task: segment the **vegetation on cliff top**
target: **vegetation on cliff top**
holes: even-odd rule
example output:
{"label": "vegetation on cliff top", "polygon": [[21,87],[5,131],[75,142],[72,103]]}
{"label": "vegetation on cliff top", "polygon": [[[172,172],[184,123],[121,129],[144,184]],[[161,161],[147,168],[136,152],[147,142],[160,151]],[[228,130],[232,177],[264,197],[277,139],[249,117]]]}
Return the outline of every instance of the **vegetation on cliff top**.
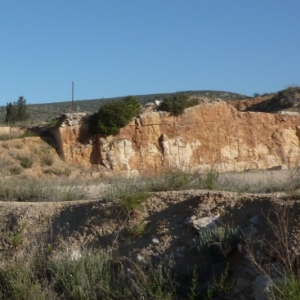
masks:
{"label": "vegetation on cliff top", "polygon": [[278,112],[282,110],[294,110],[299,111],[300,105],[299,107],[300,95],[300,87],[298,86],[291,86],[287,88],[278,92],[272,96],[268,99],[250,106],[246,111],[265,112],[274,113]]}
{"label": "vegetation on cliff top", "polygon": [[91,132],[95,134],[100,134],[106,136],[111,135],[115,135],[119,133],[120,129],[128,124],[132,118],[139,114],[141,107],[141,105],[137,98],[129,96],[121,100],[117,101],[109,102],[100,107],[99,111],[91,116],[89,124]]}
{"label": "vegetation on cliff top", "polygon": [[159,107],[159,109],[165,111],[170,112],[173,116],[178,116],[182,114],[186,108],[194,106],[198,104],[198,100],[197,98],[189,99],[187,95],[183,94],[178,94],[173,96],[165,98]]}
{"label": "vegetation on cliff top", "polygon": [[[30,115],[30,119],[25,121],[29,124],[34,125],[39,124],[43,122],[48,122],[61,114],[68,113],[72,113],[72,105],[71,101],[66,101],[62,102],[47,103],[33,104],[27,103],[27,111]],[[225,101],[236,100],[247,98],[247,96],[229,92],[224,91],[202,90],[194,90],[192,91],[185,91],[170,93],[162,93],[139,95],[134,95],[143,105],[150,102],[183,93],[190,97],[198,97],[219,98]],[[110,101],[119,101],[124,97],[113,97],[111,98],[100,98],[96,99],[76,100],[74,102],[74,112],[86,112],[91,113],[99,110],[99,107],[104,103]],[[6,110],[6,106],[0,106],[0,120],[5,123]]]}

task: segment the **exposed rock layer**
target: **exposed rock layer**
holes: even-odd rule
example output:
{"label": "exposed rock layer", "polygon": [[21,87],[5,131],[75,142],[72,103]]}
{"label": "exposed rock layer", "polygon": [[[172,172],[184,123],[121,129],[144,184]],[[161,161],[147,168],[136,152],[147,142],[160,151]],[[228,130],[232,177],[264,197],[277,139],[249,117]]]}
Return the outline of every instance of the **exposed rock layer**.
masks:
{"label": "exposed rock layer", "polygon": [[179,117],[172,116],[168,113],[152,111],[143,113],[120,131],[119,135],[105,138],[97,136],[88,137],[87,116],[75,114],[67,116],[56,135],[61,147],[62,154],[68,163],[84,165],[99,164],[110,170],[152,174],[173,168],[200,170],[215,168],[222,172],[229,171],[243,171],[249,169],[264,169],[276,167],[289,168],[297,165],[300,155],[299,143],[300,133],[300,116],[247,112],[240,112],[223,102],[199,105],[188,109]]}

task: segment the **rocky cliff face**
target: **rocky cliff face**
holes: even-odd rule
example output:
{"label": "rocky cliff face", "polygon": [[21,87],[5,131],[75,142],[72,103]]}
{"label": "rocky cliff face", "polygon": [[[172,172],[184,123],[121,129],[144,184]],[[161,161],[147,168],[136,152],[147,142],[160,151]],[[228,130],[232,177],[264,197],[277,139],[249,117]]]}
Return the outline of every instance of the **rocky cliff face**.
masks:
{"label": "rocky cliff face", "polygon": [[121,130],[119,135],[105,138],[96,136],[92,137],[88,135],[87,116],[76,114],[66,116],[56,135],[61,147],[61,152],[68,163],[84,165],[99,164],[109,170],[126,172],[154,174],[172,168],[176,168],[188,170],[208,170],[214,168],[222,172],[231,171],[243,171],[249,169],[264,169],[276,167],[289,168],[297,165],[300,157],[299,139],[300,135],[300,116],[247,112],[240,112],[223,102],[217,102],[208,104],[203,104],[187,109],[182,116],[175,117],[165,112],[150,111],[142,114]]}

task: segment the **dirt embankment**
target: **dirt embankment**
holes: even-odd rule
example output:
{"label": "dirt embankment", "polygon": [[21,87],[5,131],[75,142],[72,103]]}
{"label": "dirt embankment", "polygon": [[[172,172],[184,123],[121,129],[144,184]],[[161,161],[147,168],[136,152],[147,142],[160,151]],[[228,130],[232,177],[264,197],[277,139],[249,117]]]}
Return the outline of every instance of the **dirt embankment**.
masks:
{"label": "dirt embankment", "polygon": [[[196,267],[203,281],[217,273],[218,269],[226,262],[230,262],[230,271],[232,280],[242,279],[249,284],[241,290],[239,285],[235,286],[231,299],[240,299],[241,295],[249,299],[253,299],[253,289],[252,284],[259,275],[252,265],[242,252],[237,250],[224,261],[220,261],[215,263],[203,261],[196,250],[194,241],[198,233],[188,220],[197,220],[208,217],[219,216],[216,224],[238,228],[247,234],[254,232],[254,236],[272,236],[267,217],[272,209],[277,206],[289,205],[293,224],[292,232],[298,237],[300,230],[298,219],[300,206],[298,200],[287,200],[287,196],[281,193],[269,194],[243,194],[227,192],[218,192],[198,190],[153,193],[149,199],[142,205],[141,209],[126,217],[116,203],[101,201],[84,201],[53,203],[34,203],[0,202],[1,233],[0,242],[0,254],[2,258],[2,263],[11,259],[23,259],[30,253],[48,247],[53,257],[64,254],[71,255],[89,249],[112,249],[118,255],[127,257],[138,262],[153,260],[173,259],[176,263],[176,268],[180,276],[188,276],[188,270]],[[130,230],[140,224],[145,224],[143,231],[140,235]]]}

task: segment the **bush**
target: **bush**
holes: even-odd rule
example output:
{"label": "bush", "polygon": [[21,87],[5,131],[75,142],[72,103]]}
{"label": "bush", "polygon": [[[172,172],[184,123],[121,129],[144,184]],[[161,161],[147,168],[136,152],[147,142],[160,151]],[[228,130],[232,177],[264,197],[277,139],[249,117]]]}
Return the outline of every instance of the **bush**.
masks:
{"label": "bush", "polygon": [[215,259],[227,257],[234,249],[237,245],[239,240],[239,230],[234,228],[226,227],[216,227],[210,231],[206,231],[200,234],[199,238],[195,242],[197,250],[203,255],[207,258],[215,258]]}
{"label": "bush", "polygon": [[92,133],[96,134],[100,134],[105,136],[118,134],[120,129],[128,124],[132,118],[139,114],[141,106],[138,100],[135,97],[129,96],[122,99],[124,100],[110,102],[105,104],[101,106],[98,112],[91,116],[89,125]]}
{"label": "bush", "polygon": [[56,128],[59,124],[59,119],[57,118],[55,119],[50,120],[47,126],[51,128]]}
{"label": "bush", "polygon": [[18,265],[11,266],[5,270],[0,268],[0,299],[18,299],[23,300],[27,299],[38,300],[43,300],[47,299],[49,300],[54,299],[54,293],[51,293],[51,291],[47,291],[47,289],[41,285],[37,277],[33,274],[32,270],[28,269],[24,265],[16,264]]}
{"label": "bush", "polygon": [[125,235],[129,237],[130,238],[136,238],[140,237],[145,236],[149,233],[149,229],[150,229],[147,223],[140,221],[134,221],[136,222],[129,223],[124,229]]}
{"label": "bush", "polygon": [[165,98],[159,107],[159,110],[170,112],[173,116],[178,116],[182,114],[186,108],[194,106],[198,104],[198,100],[196,98],[189,100],[187,96],[183,94],[179,94],[174,96]]}
{"label": "bush", "polygon": [[31,168],[33,164],[33,160],[30,157],[26,156],[18,156],[18,160],[20,161],[20,165],[24,168]]}
{"label": "bush", "polygon": [[[235,281],[229,281],[229,267],[228,263],[225,269],[222,273],[219,279],[214,278],[213,276],[213,283],[208,285],[207,298],[204,299],[214,299],[218,298],[219,299],[230,293],[234,286]],[[230,299],[227,296],[226,299]]]}
{"label": "bush", "polygon": [[1,181],[0,190],[0,201],[18,201],[22,202],[47,201],[62,201],[81,200],[85,198],[86,194],[86,190],[84,187],[76,185],[71,183],[63,185],[59,184],[58,182],[31,178],[27,177],[24,181],[24,178],[17,177],[13,180],[9,179]]}
{"label": "bush", "polygon": [[273,284],[271,288],[270,295],[276,300],[298,300],[300,296],[300,284],[298,276],[297,276],[293,274],[282,274],[282,278],[276,280]]}
{"label": "bush", "polygon": [[114,260],[108,253],[98,251],[96,252],[84,253],[80,259],[75,261],[68,258],[54,261],[50,264],[47,270],[53,287],[57,294],[64,299],[158,299],[174,299],[175,293],[175,285],[172,280],[170,272],[161,266],[156,267],[150,266],[146,273],[144,269],[130,262],[126,262],[131,266],[128,269],[125,262]]}
{"label": "bush", "polygon": [[205,175],[205,176],[203,180],[203,184],[205,189],[211,190],[215,189],[216,186],[218,182],[219,177],[219,173],[217,171],[211,170]]}
{"label": "bush", "polygon": [[193,174],[187,173],[180,170],[171,170],[167,172],[156,178],[152,179],[148,185],[149,190],[156,192],[160,191],[177,190],[188,189],[191,182],[194,178]]}

